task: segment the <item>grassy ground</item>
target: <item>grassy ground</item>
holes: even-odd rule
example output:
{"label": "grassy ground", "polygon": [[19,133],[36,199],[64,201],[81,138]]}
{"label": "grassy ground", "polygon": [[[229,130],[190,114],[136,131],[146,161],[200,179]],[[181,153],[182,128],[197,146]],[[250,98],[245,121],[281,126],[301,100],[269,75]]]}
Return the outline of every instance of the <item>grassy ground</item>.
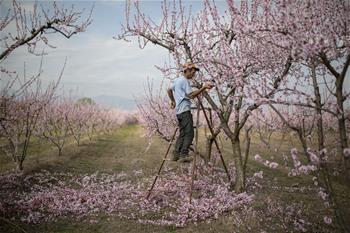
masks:
{"label": "grassy ground", "polygon": [[[283,152],[289,153],[292,144],[297,145],[295,141],[289,139],[280,145],[278,134],[272,138],[273,147],[269,148],[260,143],[255,134],[252,139],[251,150],[247,172],[249,178],[257,171],[264,171],[264,179],[260,181],[261,188],[248,187],[248,192],[255,193],[255,200],[249,208],[239,210],[236,214],[227,214],[209,222],[203,222],[196,225],[191,224],[184,228],[164,227],[139,224],[133,221],[103,215],[99,216],[98,223],[94,224],[89,224],[62,219],[54,223],[49,223],[34,225],[13,222],[27,232],[58,232],[62,233],[79,232],[99,232],[103,233],[122,232],[255,232],[294,232],[293,221],[288,221],[288,216],[284,216],[289,205],[297,205],[303,213],[291,213],[297,216],[301,216],[314,225],[313,229],[318,232],[338,232],[333,226],[326,226],[322,221],[323,214],[331,214],[325,209],[313,190],[296,191],[288,187],[298,188],[311,185],[310,176],[305,176],[290,178],[283,169],[271,170],[255,162],[253,156],[258,153],[267,159],[282,162],[279,155]],[[118,173],[123,171],[130,174],[136,170],[142,169],[145,176],[154,175],[159,166],[167,144],[155,138],[149,150],[145,152],[148,143],[147,139],[140,136],[144,133],[141,127],[132,125],[117,130],[110,135],[98,136],[91,142],[86,139],[79,147],[71,141],[63,150],[63,155],[59,157],[56,149],[48,144],[44,144],[37,140],[33,141],[27,158],[24,164],[25,173],[30,174],[44,169],[50,171],[67,171],[75,173],[93,173],[97,171],[111,173]],[[349,220],[350,218],[350,191],[342,177],[334,178],[334,187],[339,194],[339,203]],[[0,155],[0,173],[15,167],[12,161],[4,155]],[[0,219],[0,232],[21,232],[15,227]],[[232,161],[230,154],[230,145],[223,140],[224,156],[228,164]],[[200,148],[204,148],[204,142],[200,140]],[[278,152],[274,151],[275,147],[280,147]]]}

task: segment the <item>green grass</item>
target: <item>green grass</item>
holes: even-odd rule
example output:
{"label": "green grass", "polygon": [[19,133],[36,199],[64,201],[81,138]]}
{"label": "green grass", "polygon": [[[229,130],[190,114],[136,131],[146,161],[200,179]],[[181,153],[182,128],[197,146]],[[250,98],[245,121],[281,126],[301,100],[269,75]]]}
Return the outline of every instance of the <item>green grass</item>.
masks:
{"label": "green grass", "polygon": [[[272,140],[273,144],[270,149],[258,141],[258,135],[253,135],[247,170],[248,177],[259,171],[263,171],[265,177],[261,182],[262,188],[252,191],[256,197],[252,206],[253,210],[251,215],[241,216],[246,223],[247,227],[236,227],[233,220],[236,216],[229,214],[222,215],[216,220],[198,223],[197,225],[191,224],[184,228],[164,227],[138,224],[134,221],[101,215],[93,218],[99,221],[95,224],[90,224],[72,221],[68,219],[58,219],[57,222],[34,225],[15,222],[27,232],[41,232],[80,233],[99,232],[103,233],[122,232],[201,232],[205,233],[212,232],[260,232],[263,228],[268,232],[282,232],[273,228],[279,224],[281,220],[273,217],[262,222],[259,216],[255,216],[253,212],[263,215],[267,208],[266,199],[270,198],[284,204],[301,203],[305,204],[305,214],[308,220],[316,224],[320,219],[321,214],[327,214],[327,210],[322,205],[314,192],[291,192],[285,188],[292,185],[296,187],[311,186],[310,176],[288,177],[286,170],[280,168],[272,170],[254,161],[254,155],[258,153],[265,159],[277,161],[281,164],[281,156],[282,152],[288,155],[292,146],[296,146],[300,149],[296,139],[289,138],[280,145],[280,135],[273,135]],[[111,173],[125,172],[131,175],[134,171],[142,169],[144,176],[151,176],[155,174],[162,160],[167,144],[155,138],[149,150],[145,151],[149,140],[140,136],[144,133],[142,127],[135,125],[131,125],[116,130],[110,135],[95,136],[91,143],[86,137],[79,148],[71,139],[63,150],[63,155],[59,157],[56,148],[47,143],[34,139],[29,149],[27,158],[24,164],[25,172],[29,174],[42,170],[78,173],[93,173],[97,171]],[[334,187],[339,194],[341,206],[350,220],[350,190],[341,177],[333,177]],[[10,158],[0,154],[0,173],[16,167]],[[227,163],[232,162],[231,149],[229,143],[222,139],[224,157]],[[13,226],[0,220],[0,232],[19,232]],[[199,147],[203,153],[205,146],[202,132],[201,131]],[[333,228],[325,228],[324,232],[333,232]],[[281,147],[278,152],[273,151],[275,147]],[[242,149],[244,144],[242,139]]]}

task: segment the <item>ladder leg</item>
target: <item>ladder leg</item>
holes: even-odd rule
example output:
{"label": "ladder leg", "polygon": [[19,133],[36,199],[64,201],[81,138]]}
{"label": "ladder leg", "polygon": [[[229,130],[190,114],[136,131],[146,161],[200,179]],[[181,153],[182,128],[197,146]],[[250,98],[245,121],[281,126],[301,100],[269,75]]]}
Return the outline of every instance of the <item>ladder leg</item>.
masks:
{"label": "ladder leg", "polygon": [[[214,139],[215,145],[219,153],[221,161],[223,165],[229,181],[230,185],[232,185],[232,183],[231,178],[229,173],[225,162],[220,149],[217,141],[215,137]],[[211,125],[206,112],[204,107],[199,97],[197,97],[198,99],[198,101],[202,109],[207,123],[209,128],[212,135],[214,135],[214,131]]]}
{"label": "ladder leg", "polygon": [[177,127],[174,132],[171,139],[170,140],[166,151],[162,162],[160,167],[159,167],[157,175],[156,175],[151,187],[148,192],[147,197],[146,195],[146,199],[150,199],[149,198],[153,189],[160,174],[163,166],[166,160],[166,158],[168,154],[172,144],[172,142],[174,139],[178,129],[178,127]]}
{"label": "ladder leg", "polygon": [[192,201],[192,195],[194,182],[196,169],[196,161],[197,153],[195,153],[194,156],[193,165],[191,177],[190,196],[189,194],[190,199],[189,197],[189,202],[191,205]]}

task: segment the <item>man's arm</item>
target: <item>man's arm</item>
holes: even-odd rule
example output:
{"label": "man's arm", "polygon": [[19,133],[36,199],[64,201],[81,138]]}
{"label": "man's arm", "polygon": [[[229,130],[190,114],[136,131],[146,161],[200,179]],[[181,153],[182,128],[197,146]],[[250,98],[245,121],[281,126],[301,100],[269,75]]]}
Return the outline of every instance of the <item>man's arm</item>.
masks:
{"label": "man's arm", "polygon": [[175,99],[173,95],[173,92],[171,88],[170,87],[167,91],[167,93],[171,101],[171,107],[172,109],[175,108],[176,102],[175,104]]}
{"label": "man's arm", "polygon": [[211,89],[213,86],[209,83],[207,83],[203,85],[200,89],[193,91],[188,95],[190,99],[194,99],[195,98],[200,94],[207,89]]}

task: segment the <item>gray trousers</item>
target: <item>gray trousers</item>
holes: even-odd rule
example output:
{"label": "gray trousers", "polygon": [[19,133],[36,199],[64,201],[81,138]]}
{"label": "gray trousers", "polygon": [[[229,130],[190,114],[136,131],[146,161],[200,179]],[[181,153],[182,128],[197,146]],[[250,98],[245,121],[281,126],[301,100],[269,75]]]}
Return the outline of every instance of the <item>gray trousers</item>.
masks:
{"label": "gray trousers", "polygon": [[175,148],[173,152],[175,154],[180,155],[180,157],[182,157],[187,156],[189,152],[189,148],[192,143],[194,137],[193,120],[192,115],[190,111],[185,111],[185,112],[178,114],[177,113],[177,117],[179,125],[179,134],[175,144]]}

